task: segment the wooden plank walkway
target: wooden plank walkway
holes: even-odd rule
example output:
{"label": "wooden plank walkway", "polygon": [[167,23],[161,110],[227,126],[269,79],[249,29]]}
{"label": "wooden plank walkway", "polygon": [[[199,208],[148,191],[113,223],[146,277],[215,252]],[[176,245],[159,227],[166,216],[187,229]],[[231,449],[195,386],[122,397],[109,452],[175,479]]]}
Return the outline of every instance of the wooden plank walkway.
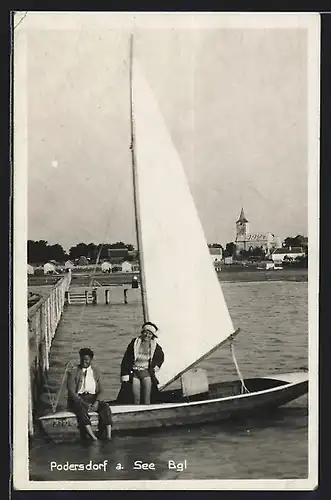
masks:
{"label": "wooden plank walkway", "polygon": [[116,287],[112,296],[111,304],[67,305],[66,304],[51,347],[49,369],[47,376],[47,384],[41,397],[40,413],[48,413],[55,410],[55,404],[57,411],[65,409],[67,396],[66,383],[66,365],[69,360],[71,366],[79,362],[78,352],[81,347],[89,347],[95,352],[95,362],[102,371],[107,398],[112,399],[116,397],[120,384],[120,365],[124,350],[131,339],[139,333],[143,317],[141,302],[141,293],[139,289],[128,289],[128,304],[124,304],[122,287]]}

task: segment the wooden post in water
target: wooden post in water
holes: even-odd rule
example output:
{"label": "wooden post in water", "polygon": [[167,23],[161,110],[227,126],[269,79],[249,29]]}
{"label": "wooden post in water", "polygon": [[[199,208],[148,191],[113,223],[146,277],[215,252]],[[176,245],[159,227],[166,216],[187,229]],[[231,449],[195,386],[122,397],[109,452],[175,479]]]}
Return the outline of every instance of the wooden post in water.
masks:
{"label": "wooden post in water", "polygon": [[88,290],[85,290],[85,302],[87,306],[88,303]]}
{"label": "wooden post in water", "polygon": [[128,289],[124,289],[124,303],[127,304],[128,304],[127,297],[127,295]]}
{"label": "wooden post in water", "polygon": [[105,291],[105,304],[109,304],[109,295],[110,291],[111,290],[107,289]]}

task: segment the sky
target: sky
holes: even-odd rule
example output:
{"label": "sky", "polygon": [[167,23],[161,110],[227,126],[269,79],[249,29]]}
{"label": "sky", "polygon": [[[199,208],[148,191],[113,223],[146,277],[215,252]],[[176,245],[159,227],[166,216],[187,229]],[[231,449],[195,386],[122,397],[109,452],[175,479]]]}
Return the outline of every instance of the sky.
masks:
{"label": "sky", "polygon": [[[270,232],[282,238],[307,233],[308,178],[307,121],[307,32],[303,29],[138,29],[135,35],[135,53],[158,102],[172,139],[182,161],[208,243],[218,242],[224,244],[235,239],[235,223],[243,206],[252,232]],[[27,35],[28,213],[28,239],[46,239],[50,244],[59,243],[66,249],[80,242],[111,242],[121,241],[136,244],[134,218],[130,142],[129,87],[129,31],[125,29],[89,28],[88,24],[82,29],[30,29]]]}

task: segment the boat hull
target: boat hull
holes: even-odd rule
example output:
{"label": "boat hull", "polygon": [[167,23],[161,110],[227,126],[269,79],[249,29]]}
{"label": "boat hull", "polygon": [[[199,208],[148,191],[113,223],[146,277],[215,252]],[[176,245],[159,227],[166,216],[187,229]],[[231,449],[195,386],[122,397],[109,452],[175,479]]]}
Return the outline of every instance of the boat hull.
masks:
{"label": "boat hull", "polygon": [[[124,433],[128,434],[153,429],[209,423],[244,417],[265,412],[284,405],[294,400],[308,392],[308,374],[299,372],[271,377],[244,380],[246,385],[250,392],[244,394],[240,393],[241,385],[237,381],[211,384],[209,394],[201,395],[198,400],[185,401],[179,397],[179,391],[170,392],[166,391],[163,395],[165,402],[148,405],[116,405],[115,402],[110,402],[113,418],[113,432]],[[40,417],[39,422],[45,434],[55,441],[60,441],[79,437],[76,418],[73,413],[66,411]],[[92,411],[90,415],[92,426],[96,432],[98,428],[98,414]],[[171,401],[166,402],[167,398]]]}

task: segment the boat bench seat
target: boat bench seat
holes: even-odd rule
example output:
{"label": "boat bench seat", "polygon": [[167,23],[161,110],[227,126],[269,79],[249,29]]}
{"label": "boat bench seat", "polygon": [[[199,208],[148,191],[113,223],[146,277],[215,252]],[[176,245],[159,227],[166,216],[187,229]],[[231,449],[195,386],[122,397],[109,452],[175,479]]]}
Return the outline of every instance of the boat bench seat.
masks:
{"label": "boat bench seat", "polygon": [[198,369],[193,369],[188,371],[182,375],[181,379],[181,383],[182,393],[183,397],[188,397],[209,392],[209,384],[207,375],[206,371],[200,368],[196,368]]}

